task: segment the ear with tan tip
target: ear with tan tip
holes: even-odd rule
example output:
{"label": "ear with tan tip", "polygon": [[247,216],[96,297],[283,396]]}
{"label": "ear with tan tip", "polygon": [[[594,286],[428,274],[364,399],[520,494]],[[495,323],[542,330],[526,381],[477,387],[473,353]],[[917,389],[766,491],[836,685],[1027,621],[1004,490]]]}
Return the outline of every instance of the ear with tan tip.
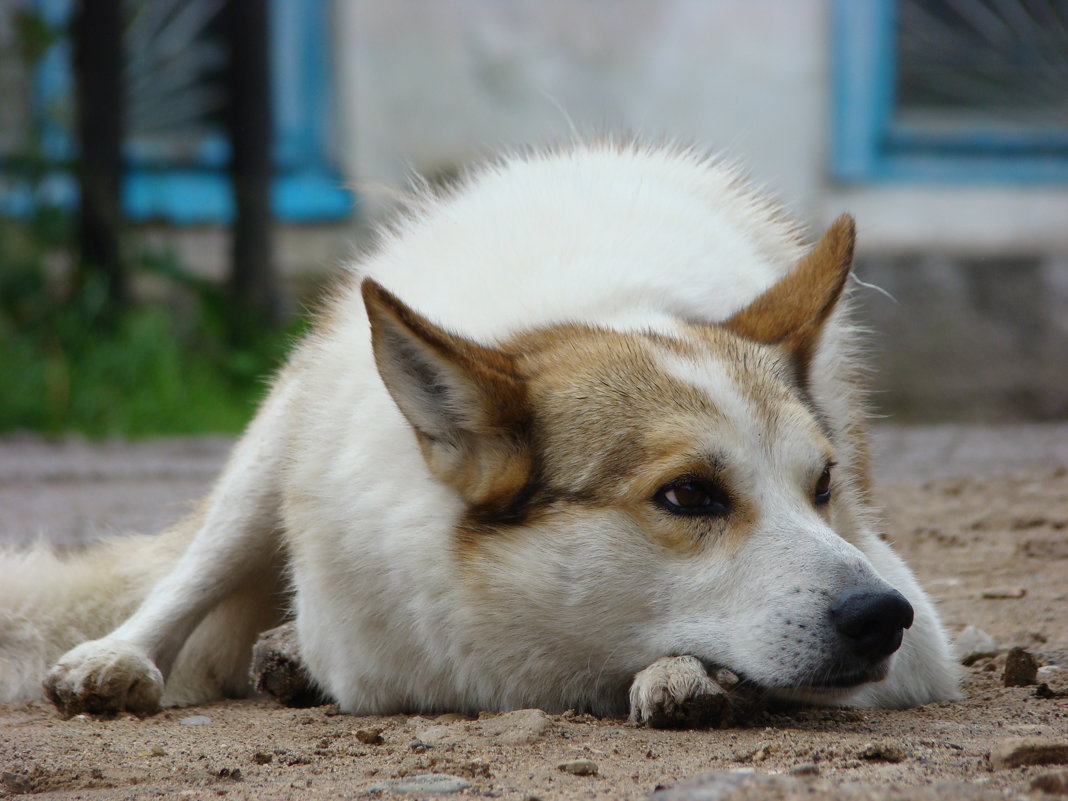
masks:
{"label": "ear with tan tip", "polygon": [[376,282],[368,278],[360,285],[371,328],[372,346],[377,367],[386,388],[414,430],[426,462],[436,477],[457,489],[471,503],[489,503],[492,497],[508,495],[513,484],[522,482],[529,459],[524,455],[520,435],[527,413],[525,381],[516,373],[511,356],[448,332],[432,324]]}
{"label": "ear with tan tip", "polygon": [[800,373],[805,373],[813,355],[823,326],[839,301],[852,268],[855,239],[855,222],[848,214],[839,217],[828,229],[821,238],[790,272],[751,303],[726,321],[725,327],[744,337],[766,344],[781,344],[789,350]]}

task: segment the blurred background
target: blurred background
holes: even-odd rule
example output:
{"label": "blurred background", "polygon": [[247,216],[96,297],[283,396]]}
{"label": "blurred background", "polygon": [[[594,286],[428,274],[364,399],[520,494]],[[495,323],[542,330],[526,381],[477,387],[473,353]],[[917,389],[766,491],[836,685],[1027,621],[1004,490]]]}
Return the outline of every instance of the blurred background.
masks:
{"label": "blurred background", "polygon": [[859,220],[859,277],[878,288],[859,291],[871,336],[877,409],[899,420],[1002,421],[1068,418],[1068,0],[108,0],[6,0],[0,4],[0,431],[79,431],[95,437],[240,430],[319,291],[357,251],[413,171],[442,182],[499,150],[606,134],[673,140],[724,153],[775,194],[814,234],[845,210]]}

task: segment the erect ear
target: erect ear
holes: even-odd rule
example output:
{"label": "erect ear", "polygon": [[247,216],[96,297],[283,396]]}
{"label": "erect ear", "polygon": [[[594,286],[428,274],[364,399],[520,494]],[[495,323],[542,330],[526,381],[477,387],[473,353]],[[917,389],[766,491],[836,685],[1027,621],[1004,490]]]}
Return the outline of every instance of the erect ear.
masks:
{"label": "erect ear", "polygon": [[366,278],[361,288],[370,324],[373,351],[379,373],[390,395],[415,431],[427,465],[439,479],[454,486],[470,503],[485,504],[494,496],[506,496],[516,482],[522,483],[525,460],[520,434],[527,416],[526,384],[516,371],[511,355],[479,345],[433,325],[376,282]]}
{"label": "erect ear", "polygon": [[822,327],[840,299],[852,267],[855,239],[855,222],[847,213],[839,217],[828,229],[821,238],[790,272],[751,303],[726,321],[725,327],[744,337],[766,344],[781,344],[789,350],[799,373],[805,375],[819,339]]}

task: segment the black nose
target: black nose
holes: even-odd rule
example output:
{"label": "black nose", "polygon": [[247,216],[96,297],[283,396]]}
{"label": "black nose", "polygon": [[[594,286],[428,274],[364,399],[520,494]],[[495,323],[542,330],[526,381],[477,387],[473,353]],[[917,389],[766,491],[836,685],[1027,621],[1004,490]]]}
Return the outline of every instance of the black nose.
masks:
{"label": "black nose", "polygon": [[914,614],[911,604],[896,590],[880,592],[853,589],[843,592],[830,608],[830,613],[836,629],[851,649],[859,656],[875,662],[888,656],[900,647],[904,630],[912,625]]}

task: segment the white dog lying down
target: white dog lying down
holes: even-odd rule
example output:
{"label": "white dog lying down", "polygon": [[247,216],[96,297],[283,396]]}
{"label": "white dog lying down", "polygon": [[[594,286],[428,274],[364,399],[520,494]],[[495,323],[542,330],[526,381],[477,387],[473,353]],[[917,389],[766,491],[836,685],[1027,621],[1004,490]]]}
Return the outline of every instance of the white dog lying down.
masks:
{"label": "white dog lying down", "polygon": [[352,273],[287,364],[200,511],[163,536],[114,539],[68,559],[43,550],[5,554],[0,575],[0,687],[6,700],[47,693],[64,712],[155,709],[247,692],[250,648],[259,632],[294,614],[301,654],[312,677],[347,713],[377,713],[576,708],[610,716],[630,712],[639,721],[709,690],[708,669],[725,667],[770,696],[896,708],[957,696],[957,674],[937,614],[909,570],[880,537],[870,498],[864,411],[844,293],[853,256],[853,221],[843,216],[808,250],[779,209],[744,185],[734,170],[684,150],[597,144],[515,158],[480,171],[457,191],[423,200]]}

